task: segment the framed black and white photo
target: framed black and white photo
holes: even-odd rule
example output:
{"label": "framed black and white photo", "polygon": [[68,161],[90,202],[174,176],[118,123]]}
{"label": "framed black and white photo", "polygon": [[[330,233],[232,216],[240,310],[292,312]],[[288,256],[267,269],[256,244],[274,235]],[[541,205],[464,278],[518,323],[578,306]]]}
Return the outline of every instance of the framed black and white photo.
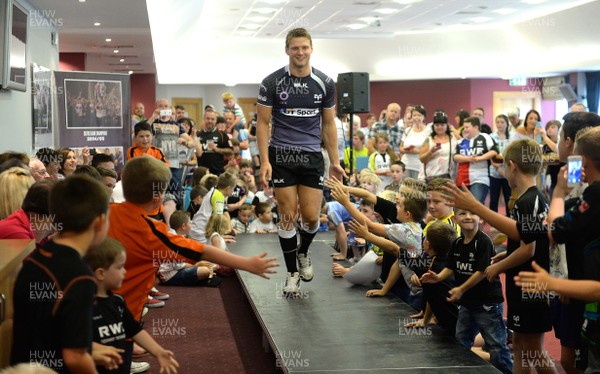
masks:
{"label": "framed black and white photo", "polygon": [[[52,85],[55,105],[53,109],[55,113],[53,128],[56,132],[55,141],[59,144],[73,148],[86,146],[99,149],[119,145],[126,149],[131,145],[130,106],[130,76],[126,74],[103,73],[97,72],[53,71]],[[114,156],[122,155],[122,151],[115,151]]]}

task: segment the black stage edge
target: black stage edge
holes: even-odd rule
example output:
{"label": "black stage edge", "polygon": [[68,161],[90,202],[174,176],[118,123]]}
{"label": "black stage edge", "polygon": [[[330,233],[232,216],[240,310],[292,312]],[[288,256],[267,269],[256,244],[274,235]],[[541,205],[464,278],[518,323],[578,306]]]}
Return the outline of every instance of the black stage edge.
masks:
{"label": "black stage edge", "polygon": [[370,288],[365,286],[354,286],[342,278],[333,278],[331,271],[331,245],[335,240],[333,232],[317,234],[311,246],[312,258],[315,276],[311,282],[301,282],[301,299],[287,299],[282,296],[282,289],[285,279],[285,268],[277,234],[242,234],[237,237],[237,243],[227,244],[231,252],[245,256],[252,256],[265,251],[271,256],[276,256],[281,265],[271,279],[267,280],[243,271],[237,272],[240,282],[264,332],[264,341],[275,353],[276,365],[288,373],[342,373],[365,372],[388,373],[402,371],[412,373],[498,373],[496,369],[473,353],[460,345],[451,337],[442,336],[430,329],[404,329],[403,325],[412,319],[408,316],[415,311],[396,296],[380,298],[365,298],[365,292]]}

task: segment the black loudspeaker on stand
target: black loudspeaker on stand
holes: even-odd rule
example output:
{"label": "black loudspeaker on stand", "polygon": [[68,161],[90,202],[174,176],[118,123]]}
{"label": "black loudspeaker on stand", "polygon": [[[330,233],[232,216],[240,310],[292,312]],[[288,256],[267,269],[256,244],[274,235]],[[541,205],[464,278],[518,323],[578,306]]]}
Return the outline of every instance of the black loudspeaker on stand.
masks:
{"label": "black loudspeaker on stand", "polygon": [[350,154],[348,167],[351,173],[354,173],[353,125],[353,114],[358,113],[368,113],[370,110],[370,89],[369,74],[364,72],[351,72],[338,74],[337,81],[337,92],[338,114],[350,114],[349,122],[350,126],[349,141],[350,139]]}
{"label": "black loudspeaker on stand", "polygon": [[337,83],[338,97],[338,112],[342,114],[352,113],[368,113],[370,110],[370,100],[369,77],[369,73],[355,72],[338,74]]}

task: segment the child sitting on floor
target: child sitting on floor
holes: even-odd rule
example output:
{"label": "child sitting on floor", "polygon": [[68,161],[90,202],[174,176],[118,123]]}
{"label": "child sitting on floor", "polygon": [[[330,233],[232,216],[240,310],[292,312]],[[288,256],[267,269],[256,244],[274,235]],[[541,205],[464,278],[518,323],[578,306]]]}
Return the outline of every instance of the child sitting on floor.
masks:
{"label": "child sitting on floor", "polygon": [[231,223],[232,229],[234,230],[235,234],[248,233],[250,224],[252,219],[254,207],[251,204],[245,203],[240,207],[237,218],[232,218]]}
{"label": "child sitting on floor", "polygon": [[248,231],[250,233],[256,233],[260,234],[271,233],[277,233],[277,227],[273,221],[273,217],[271,208],[270,204],[265,202],[261,202],[256,205],[255,209],[255,213],[257,218],[250,224]]}
{"label": "child sitting on floor", "polygon": [[218,214],[213,214],[209,219],[206,228],[206,233],[207,243],[224,250],[227,250],[227,246],[225,241],[224,236],[231,232],[231,228],[230,221],[226,215]]}
{"label": "child sitting on floor", "polygon": [[[158,272],[157,273],[159,281],[163,284],[173,286],[203,286],[216,287],[221,283],[221,279],[215,274],[216,265],[206,261],[200,261],[193,264],[180,259],[174,258],[160,263]],[[171,232],[185,237],[188,235],[191,227],[189,215],[182,211],[175,211],[170,218],[170,222]]]}

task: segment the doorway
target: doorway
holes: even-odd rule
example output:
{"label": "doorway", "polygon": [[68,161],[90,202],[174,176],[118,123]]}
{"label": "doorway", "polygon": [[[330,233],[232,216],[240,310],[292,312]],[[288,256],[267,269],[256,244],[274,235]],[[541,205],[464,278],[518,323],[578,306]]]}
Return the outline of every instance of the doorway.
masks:
{"label": "doorway", "polygon": [[[497,115],[502,114],[508,115],[506,114],[516,107],[520,108],[520,114],[522,118],[531,108],[541,113],[541,104],[542,100],[541,93],[538,91],[529,92],[521,91],[493,91],[493,115],[495,120]],[[493,127],[493,131],[496,131],[494,122]]]}
{"label": "doorway", "polygon": [[199,125],[203,116],[203,98],[172,98],[172,106],[180,105],[184,106],[188,117],[189,118],[195,121],[195,123]]}

